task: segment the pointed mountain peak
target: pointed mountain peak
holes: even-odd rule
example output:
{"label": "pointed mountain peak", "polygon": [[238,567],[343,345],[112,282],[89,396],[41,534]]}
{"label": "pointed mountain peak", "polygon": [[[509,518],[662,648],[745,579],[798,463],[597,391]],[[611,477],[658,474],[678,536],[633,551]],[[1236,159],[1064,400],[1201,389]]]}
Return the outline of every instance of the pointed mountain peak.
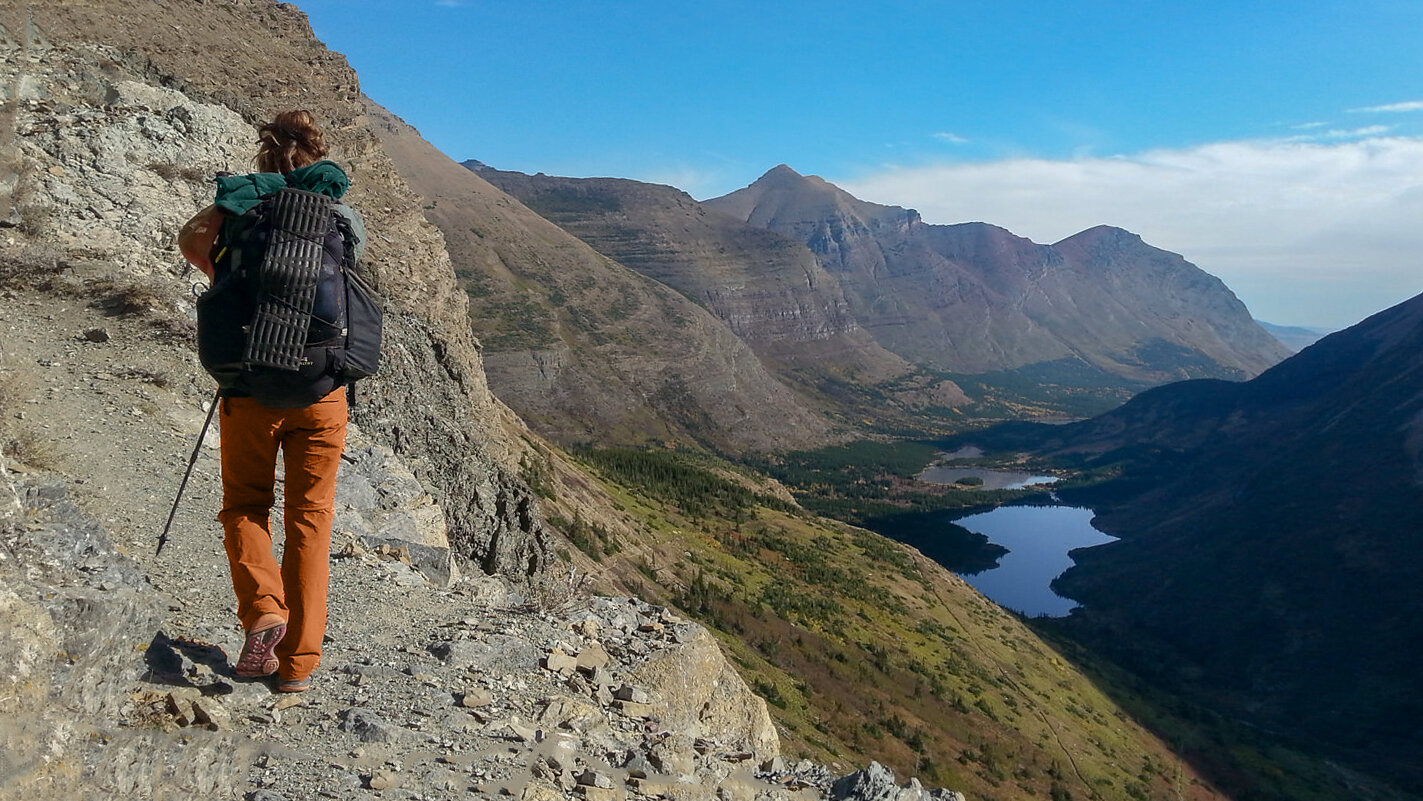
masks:
{"label": "pointed mountain peak", "polygon": [[807,176],[802,174],[785,164],[781,164],[769,170],[746,188],[761,191],[812,191],[818,189],[823,191],[827,188],[838,191],[835,187],[817,176]]}
{"label": "pointed mountain peak", "polygon": [[862,201],[820,177],[802,175],[784,163],[768,171],[750,185],[722,197],[709,199],[704,204],[761,227],[774,227],[773,220],[809,220],[851,215],[866,221],[887,214],[902,215],[906,210]]}
{"label": "pointed mountain peak", "polygon": [[1063,240],[1056,244],[1072,243],[1082,246],[1119,246],[1131,244],[1144,244],[1144,240],[1137,234],[1118,227],[1107,225],[1099,225],[1084,230]]}
{"label": "pointed mountain peak", "polygon": [[787,178],[792,178],[799,179],[804,177],[786,164],[782,163],[769,170],[756,181],[758,182],[770,180],[783,180]]}

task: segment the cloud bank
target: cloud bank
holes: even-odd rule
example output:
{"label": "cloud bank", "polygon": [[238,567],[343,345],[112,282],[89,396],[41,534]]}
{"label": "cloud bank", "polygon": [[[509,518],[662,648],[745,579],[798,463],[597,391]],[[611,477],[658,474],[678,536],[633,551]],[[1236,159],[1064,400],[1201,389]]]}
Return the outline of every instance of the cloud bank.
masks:
{"label": "cloud bank", "polygon": [[1098,224],[1115,225],[1141,235],[1150,244],[1176,252],[1225,281],[1259,318],[1282,324],[1341,328],[1423,291],[1423,138],[1382,136],[1385,129],[1372,127],[1289,139],[1222,142],[1186,149],[1149,151],[1137,155],[1067,160],[1014,159],[988,163],[886,168],[855,180],[834,181],[865,200],[916,208],[930,223],[991,222],[1038,242],[1051,243]]}

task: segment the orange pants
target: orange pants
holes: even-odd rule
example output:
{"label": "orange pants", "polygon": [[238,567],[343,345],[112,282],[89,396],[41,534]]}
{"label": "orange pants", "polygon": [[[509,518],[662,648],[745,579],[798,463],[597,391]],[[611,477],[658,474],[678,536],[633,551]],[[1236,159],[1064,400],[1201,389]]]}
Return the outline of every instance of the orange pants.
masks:
{"label": "orange pants", "polygon": [[[288,631],[276,650],[282,679],[304,679],[319,663],[327,619],[330,538],[338,468],[345,442],[348,413],[344,389],[338,389],[311,406],[297,409],[268,409],[251,398],[223,398],[220,422],[223,505],[218,517],[223,526],[238,614],[245,630],[250,630],[262,615],[272,613],[287,619]],[[279,567],[273,553],[269,515],[275,499],[275,466],[279,446],[285,459],[284,502],[285,543],[283,559]]]}

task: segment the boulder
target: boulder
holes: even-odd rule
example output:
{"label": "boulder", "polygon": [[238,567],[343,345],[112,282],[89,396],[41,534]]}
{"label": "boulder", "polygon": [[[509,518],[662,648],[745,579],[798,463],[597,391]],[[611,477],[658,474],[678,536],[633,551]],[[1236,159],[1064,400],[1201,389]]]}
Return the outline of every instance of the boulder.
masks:
{"label": "boulder", "polygon": [[769,759],[779,754],[779,740],[763,699],[755,695],[725,659],[715,639],[702,626],[691,627],[687,642],[670,644],[627,673],[628,683],[646,689],[649,710],[665,730],[727,744],[737,749],[750,751],[758,759]]}

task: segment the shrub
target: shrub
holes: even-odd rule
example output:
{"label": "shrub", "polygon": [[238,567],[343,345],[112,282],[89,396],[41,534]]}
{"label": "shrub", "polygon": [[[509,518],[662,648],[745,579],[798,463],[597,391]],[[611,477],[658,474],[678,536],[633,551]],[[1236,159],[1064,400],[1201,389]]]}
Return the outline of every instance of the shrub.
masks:
{"label": "shrub", "polygon": [[93,305],[111,314],[119,316],[128,316],[158,311],[166,306],[168,298],[163,290],[150,284],[131,277],[97,279],[86,284],[89,294],[94,298]]}
{"label": "shrub", "polygon": [[49,441],[39,437],[32,432],[22,431],[9,440],[4,447],[4,455],[10,459],[33,468],[49,470],[56,467],[58,459],[57,452]]}
{"label": "shrub", "polygon": [[65,269],[60,262],[60,254],[53,246],[45,244],[32,244],[7,249],[0,253],[0,287],[20,289],[48,289],[53,278]]}
{"label": "shrub", "polygon": [[168,181],[180,179],[195,183],[206,181],[206,173],[200,168],[190,165],[177,165],[172,163],[154,162],[147,165],[148,169]]}

